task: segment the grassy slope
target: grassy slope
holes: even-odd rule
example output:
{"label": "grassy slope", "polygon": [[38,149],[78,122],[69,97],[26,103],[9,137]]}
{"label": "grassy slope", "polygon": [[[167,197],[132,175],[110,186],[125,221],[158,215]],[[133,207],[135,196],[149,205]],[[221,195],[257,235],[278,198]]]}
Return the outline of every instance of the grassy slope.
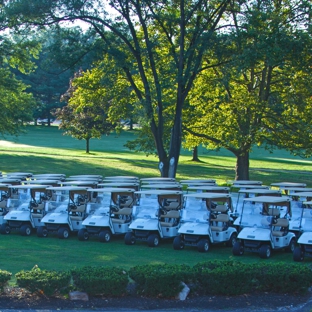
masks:
{"label": "grassy slope", "polygon": [[[34,234],[30,237],[22,237],[16,233],[6,236],[0,235],[0,269],[4,269],[15,273],[23,269],[28,270],[36,264],[43,269],[65,270],[86,265],[97,265],[118,266],[126,269],[138,264],[153,263],[185,263],[192,265],[200,261],[211,259],[232,259],[245,262],[270,261],[292,261],[292,255],[282,252],[275,252],[270,260],[262,260],[255,254],[247,254],[243,257],[232,257],[231,249],[220,246],[212,246],[210,251],[206,254],[200,253],[194,248],[187,248],[183,251],[174,251],[171,241],[164,242],[157,248],[150,248],[144,243],[139,242],[134,246],[125,246],[122,237],[114,238],[112,242],[105,244],[100,243],[94,238],[87,242],[81,242],[74,236],[67,240],[60,240],[53,235],[45,239],[40,239]],[[124,142],[134,137],[133,133],[125,132],[119,137],[112,135],[91,141],[91,152],[88,156],[84,151],[85,146],[84,142],[65,136],[55,127],[29,127],[27,133],[17,138],[7,136],[5,141],[0,141],[0,160],[2,172],[23,171],[38,173],[55,172],[69,175],[76,174],[101,174],[105,176],[116,175],[136,175],[141,177],[158,176],[157,163],[157,158],[153,156],[146,157],[143,153],[130,152],[123,147]],[[311,160],[304,160],[294,157],[283,151],[279,151],[271,154],[262,149],[257,149],[251,154],[251,162],[250,179],[261,180],[266,184],[284,181],[304,182],[311,186]],[[207,151],[200,147],[199,156],[202,162],[198,163],[191,162],[191,153],[187,151],[182,151],[177,174],[177,179],[196,178],[215,178],[220,185],[234,179],[235,159],[226,151]],[[305,263],[312,263],[308,258]]]}

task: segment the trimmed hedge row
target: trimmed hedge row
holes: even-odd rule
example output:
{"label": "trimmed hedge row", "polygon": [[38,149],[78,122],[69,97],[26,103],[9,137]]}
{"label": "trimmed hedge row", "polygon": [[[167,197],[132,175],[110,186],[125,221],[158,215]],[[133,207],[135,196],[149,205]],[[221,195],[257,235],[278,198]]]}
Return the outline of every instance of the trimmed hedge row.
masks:
{"label": "trimmed hedge row", "polygon": [[[64,293],[73,289],[86,292],[90,295],[121,296],[125,294],[129,283],[135,283],[137,293],[145,296],[173,298],[183,289],[182,282],[186,283],[193,291],[203,294],[214,295],[235,295],[258,292],[293,293],[305,293],[312,285],[312,270],[306,265],[275,263],[268,263],[246,264],[234,261],[208,261],[199,263],[194,266],[161,264],[157,265],[139,265],[131,268],[128,272],[120,268],[112,267],[95,267],[87,266],[67,272],[63,272],[42,270],[36,266],[31,271],[22,271],[15,274],[17,285],[30,291],[52,296],[57,293]],[[0,270],[0,287],[3,288],[11,278],[11,273]]]}

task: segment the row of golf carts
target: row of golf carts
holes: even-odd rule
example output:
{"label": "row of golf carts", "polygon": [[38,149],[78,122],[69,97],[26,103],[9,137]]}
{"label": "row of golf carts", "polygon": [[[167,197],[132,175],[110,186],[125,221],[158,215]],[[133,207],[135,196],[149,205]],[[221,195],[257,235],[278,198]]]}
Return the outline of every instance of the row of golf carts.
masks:
{"label": "row of golf carts", "polygon": [[[295,261],[302,261],[304,257],[312,255],[312,227],[311,201],[305,200],[302,207],[295,207],[295,217],[292,213],[293,200],[288,196],[283,196],[278,192],[261,187],[241,190],[243,197],[238,199],[234,210],[232,202],[233,197],[222,187],[214,186],[214,192],[207,192],[207,187],[192,185],[186,194],[173,183],[161,183],[154,181],[138,191],[137,181],[106,181],[91,187],[80,180],[81,176],[76,176],[67,182],[63,182],[62,186],[56,186],[52,179],[40,179],[22,185],[0,184],[1,197],[0,206],[0,234],[8,234],[13,230],[18,230],[23,235],[29,235],[35,230],[40,238],[55,232],[59,238],[67,238],[72,231],[78,233],[78,239],[82,241],[88,240],[91,235],[98,237],[101,242],[109,242],[112,235],[123,235],[125,244],[132,245],[138,240],[147,242],[149,247],[159,246],[160,239],[173,238],[173,249],[180,250],[187,246],[194,246],[201,252],[207,252],[212,244],[223,243],[231,247],[234,255],[242,255],[246,252],[257,252],[261,258],[270,258],[272,250],[281,249],[292,252]],[[309,199],[308,192],[302,192],[296,196]]]}

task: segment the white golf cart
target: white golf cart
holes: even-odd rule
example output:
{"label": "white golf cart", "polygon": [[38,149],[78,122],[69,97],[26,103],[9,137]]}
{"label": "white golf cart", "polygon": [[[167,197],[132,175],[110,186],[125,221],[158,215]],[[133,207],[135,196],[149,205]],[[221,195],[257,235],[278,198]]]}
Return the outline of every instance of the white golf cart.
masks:
{"label": "white golf cart", "polygon": [[1,183],[0,186],[0,224],[3,224],[4,220],[4,216],[7,214],[8,210],[8,201],[11,196],[11,191],[10,184]]}
{"label": "white golf cart", "polygon": [[135,192],[140,198],[139,205],[134,207],[134,221],[130,224],[129,228],[131,232],[126,233],[124,240],[126,245],[133,245],[137,240],[146,241],[149,247],[156,247],[159,245],[160,239],[174,238],[178,233],[180,218],[180,212],[183,207],[183,192],[171,190],[147,190]]}
{"label": "white golf cart", "polygon": [[305,256],[310,257],[312,257],[312,201],[304,201],[303,204],[302,211],[299,224],[299,227],[301,235],[299,237],[297,242],[299,246],[294,249],[293,256],[293,260],[297,262],[299,262],[303,261]]}
{"label": "white golf cart", "polygon": [[118,235],[127,233],[129,230],[129,226],[132,220],[132,208],[135,202],[134,189],[122,188],[101,188],[97,189],[90,189],[87,191],[98,194],[94,203],[89,203],[87,208],[89,215],[82,223],[82,227],[78,232],[78,240],[83,241],[88,240],[90,235],[98,236],[100,242],[109,242],[111,238],[111,235]]}
{"label": "white golf cart", "polygon": [[232,227],[230,217],[228,213],[230,209],[230,203],[231,199],[229,194],[219,193],[190,193],[184,195],[185,207],[182,214],[181,226],[178,231],[179,235],[174,238],[173,247],[176,250],[184,249],[185,245],[197,247],[198,251],[203,252],[207,252],[211,244],[215,244],[224,243],[228,246],[232,247],[236,241],[237,233],[236,229]]}
{"label": "white golf cart", "polygon": [[[244,202],[244,198],[251,198],[259,196],[272,196],[281,197],[282,195],[280,190],[273,190],[266,188],[247,188],[245,189],[240,189],[237,194],[239,194],[237,196],[236,203],[234,211],[231,215],[234,219],[234,225],[238,227],[239,225],[239,217],[242,211],[242,207]],[[232,198],[233,200],[233,195]]]}
{"label": "white golf cart", "polygon": [[46,203],[49,198],[49,193],[46,188],[48,187],[44,185],[14,185],[16,186],[9,186],[17,192],[18,199],[14,198],[10,198],[8,201],[8,206],[9,212],[4,216],[2,224],[0,230],[1,234],[9,234],[13,228],[13,230],[19,230],[20,234],[24,236],[28,236],[32,233],[32,229],[36,228],[43,224],[41,221],[45,213]]}
{"label": "white golf cart", "polygon": [[272,250],[283,249],[291,253],[295,249],[296,239],[295,234],[289,231],[289,219],[291,216],[291,208],[290,199],[285,197],[261,196],[257,197],[249,198],[245,198],[243,203],[242,212],[239,218],[239,226],[242,228],[238,235],[238,241],[234,244],[232,252],[235,256],[244,254],[244,251],[254,252],[259,253],[260,258],[270,258]]}
{"label": "white golf cart", "polygon": [[43,217],[41,221],[44,225],[37,227],[37,237],[47,237],[50,232],[56,233],[60,239],[64,239],[68,238],[71,232],[78,232],[82,227],[83,220],[87,217],[86,208],[90,194],[87,187],[69,186],[61,186],[57,187],[50,187],[46,190],[56,193],[52,196],[57,199],[48,203],[48,213]]}

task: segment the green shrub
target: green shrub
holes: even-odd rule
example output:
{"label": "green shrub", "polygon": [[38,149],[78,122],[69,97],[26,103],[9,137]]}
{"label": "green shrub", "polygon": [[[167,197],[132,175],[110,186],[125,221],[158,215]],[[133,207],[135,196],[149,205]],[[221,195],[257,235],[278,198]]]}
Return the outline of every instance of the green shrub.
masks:
{"label": "green shrub", "polygon": [[69,272],[60,272],[54,271],[42,270],[36,266],[32,270],[28,271],[22,271],[15,274],[17,285],[30,291],[31,292],[37,292],[42,293],[48,296],[50,296],[58,292],[62,292],[68,289],[70,282],[71,277]]}
{"label": "green shrub", "polygon": [[12,273],[9,272],[4,270],[0,270],[0,289],[2,290],[7,284],[10,279],[11,279]]}
{"label": "green shrub", "polygon": [[268,291],[280,293],[295,293],[300,292],[302,293],[307,292],[308,288],[312,286],[312,273],[311,269],[307,266],[295,264],[287,263],[260,263],[252,265],[255,276],[257,280],[259,285],[258,289],[261,291]]}
{"label": "green shrub", "polygon": [[86,266],[81,268],[72,270],[74,285],[78,290],[87,292],[90,295],[118,296],[122,295],[126,292],[126,288],[128,284],[128,276],[126,271],[120,268],[112,267],[96,267]]}
{"label": "green shrub", "polygon": [[236,295],[250,292],[254,286],[253,272],[250,266],[239,262],[225,261],[209,261],[207,262],[199,263],[193,267],[194,272],[197,283],[198,289],[201,292],[206,294],[221,295]]}
{"label": "green shrub", "polygon": [[185,265],[176,265],[160,264],[158,265],[144,265],[138,266],[131,268],[129,272],[129,276],[136,282],[138,292],[147,296],[166,297],[166,298],[175,297],[181,291],[183,287],[181,281],[186,283],[192,279],[193,275],[193,271],[189,266]]}

